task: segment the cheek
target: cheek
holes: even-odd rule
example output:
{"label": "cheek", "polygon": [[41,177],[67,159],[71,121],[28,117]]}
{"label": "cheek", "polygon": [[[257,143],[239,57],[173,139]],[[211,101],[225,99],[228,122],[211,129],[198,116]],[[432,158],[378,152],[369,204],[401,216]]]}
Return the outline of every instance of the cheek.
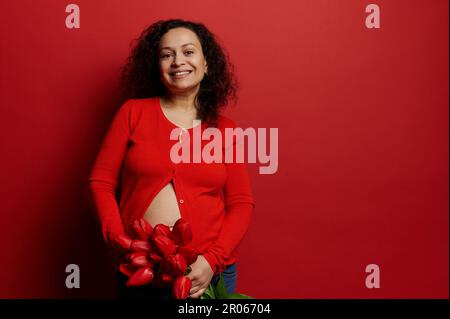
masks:
{"label": "cheek", "polygon": [[170,75],[168,73],[167,69],[163,68],[160,68],[160,79],[165,82],[170,81],[171,79]]}
{"label": "cheek", "polygon": [[205,62],[202,60],[198,60],[200,61],[196,61],[196,65],[198,69],[203,70],[205,69],[204,64]]}
{"label": "cheek", "polygon": [[160,74],[165,75],[166,75],[170,67],[170,63],[166,62],[167,61],[163,61],[159,63],[159,66]]}

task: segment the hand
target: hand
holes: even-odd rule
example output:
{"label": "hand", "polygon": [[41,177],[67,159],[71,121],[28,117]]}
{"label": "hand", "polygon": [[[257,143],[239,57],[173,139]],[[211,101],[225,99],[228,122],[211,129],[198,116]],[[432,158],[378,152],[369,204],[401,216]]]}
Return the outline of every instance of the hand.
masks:
{"label": "hand", "polygon": [[192,280],[192,286],[190,292],[190,298],[200,298],[205,291],[209,285],[214,275],[214,272],[207,261],[203,256],[204,255],[199,255],[197,259],[194,263],[190,265],[192,271],[186,276]]}

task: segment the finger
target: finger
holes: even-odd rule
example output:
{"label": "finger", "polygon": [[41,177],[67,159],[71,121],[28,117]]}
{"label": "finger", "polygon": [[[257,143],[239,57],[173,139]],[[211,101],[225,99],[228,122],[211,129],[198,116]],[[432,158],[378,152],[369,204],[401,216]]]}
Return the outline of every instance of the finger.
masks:
{"label": "finger", "polygon": [[201,287],[197,286],[195,287],[193,287],[191,288],[189,293],[191,294],[189,295],[192,295],[196,293],[199,289]]}
{"label": "finger", "polygon": [[191,288],[190,293],[190,295],[194,295],[199,293],[200,291],[204,291],[207,289],[201,286],[198,286],[194,288]]}
{"label": "finger", "polygon": [[191,295],[192,298],[200,298],[206,289],[205,288],[201,288],[203,289],[197,290],[199,291]]}
{"label": "finger", "polygon": [[198,280],[198,276],[194,273],[190,272],[192,273],[187,274],[186,277],[187,277],[192,281]]}
{"label": "finger", "polygon": [[192,284],[191,289],[195,287],[198,287],[200,284],[198,279],[193,279],[195,280],[191,280]]}
{"label": "finger", "polygon": [[190,292],[190,294],[194,294],[198,292],[199,290],[203,288],[203,287],[200,283],[196,285],[191,287]]}

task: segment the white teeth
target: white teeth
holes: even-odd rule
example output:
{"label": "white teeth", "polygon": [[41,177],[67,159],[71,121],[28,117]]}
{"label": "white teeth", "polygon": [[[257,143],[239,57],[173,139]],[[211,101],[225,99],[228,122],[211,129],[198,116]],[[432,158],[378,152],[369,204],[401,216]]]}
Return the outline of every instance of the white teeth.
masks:
{"label": "white teeth", "polygon": [[174,75],[183,75],[188,74],[191,72],[189,71],[186,71],[182,72],[178,72],[172,74]]}

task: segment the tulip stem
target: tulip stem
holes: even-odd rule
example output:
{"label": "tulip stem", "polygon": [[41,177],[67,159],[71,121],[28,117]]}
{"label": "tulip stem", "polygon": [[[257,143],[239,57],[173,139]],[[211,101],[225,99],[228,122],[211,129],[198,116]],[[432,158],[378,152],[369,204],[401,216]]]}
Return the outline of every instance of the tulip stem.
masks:
{"label": "tulip stem", "polygon": [[187,269],[185,273],[183,274],[185,275],[189,274],[191,271],[192,270],[190,266],[187,266]]}

